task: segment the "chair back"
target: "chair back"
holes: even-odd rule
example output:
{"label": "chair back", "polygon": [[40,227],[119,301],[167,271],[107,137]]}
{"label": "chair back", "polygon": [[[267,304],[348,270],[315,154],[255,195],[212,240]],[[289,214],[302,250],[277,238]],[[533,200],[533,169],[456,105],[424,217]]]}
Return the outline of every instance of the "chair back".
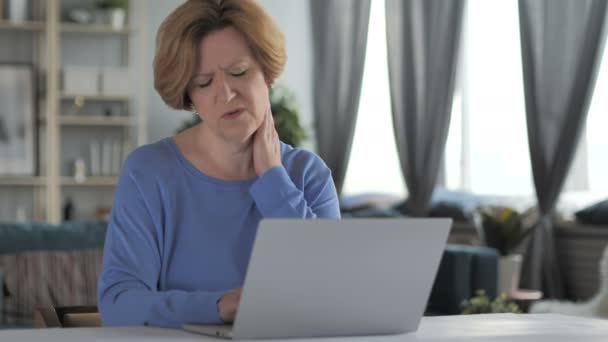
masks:
{"label": "chair back", "polygon": [[44,328],[59,327],[63,328],[82,327],[101,327],[101,321],[97,306],[73,306],[71,307],[60,307],[42,308],[37,310],[34,316],[34,327],[39,328]]}

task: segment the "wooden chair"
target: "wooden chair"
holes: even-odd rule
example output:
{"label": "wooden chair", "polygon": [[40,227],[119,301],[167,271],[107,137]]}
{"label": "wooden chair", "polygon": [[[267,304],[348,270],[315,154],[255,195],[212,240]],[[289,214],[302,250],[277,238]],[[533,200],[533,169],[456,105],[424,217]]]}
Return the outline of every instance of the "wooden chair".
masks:
{"label": "wooden chair", "polygon": [[34,327],[39,328],[50,328],[57,327],[61,328],[84,327],[101,327],[101,322],[100,317],[96,306],[72,306],[70,307],[61,307],[41,308],[36,311],[34,315]]}

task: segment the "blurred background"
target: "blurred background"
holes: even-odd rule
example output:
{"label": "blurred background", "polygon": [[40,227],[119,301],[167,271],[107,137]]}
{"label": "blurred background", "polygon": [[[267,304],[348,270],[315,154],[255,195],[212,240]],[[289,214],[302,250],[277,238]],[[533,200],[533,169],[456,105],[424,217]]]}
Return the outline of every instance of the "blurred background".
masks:
{"label": "blurred background", "polygon": [[[455,221],[450,237],[444,260],[466,259],[467,266],[442,265],[429,308],[440,314],[459,313],[462,300],[474,297],[477,289],[486,289],[492,298],[502,291],[525,308],[542,297],[588,300],[608,287],[607,270],[599,263],[608,243],[608,57],[606,43],[606,0],[502,1],[472,0],[257,0],[276,21],[286,38],[288,61],[271,101],[280,136],[294,144],[317,152],[330,168],[339,192],[343,217],[387,217],[420,216],[450,217]],[[156,31],[164,19],[182,0],[0,0],[0,284],[4,270],[7,299],[4,324],[31,324],[32,311],[39,305],[95,305],[95,286],[107,220],[118,175],[125,157],[137,146],[158,141],[193,123],[193,113],[168,109],[153,88],[152,69]],[[488,270],[476,269],[477,259],[490,260]],[[452,294],[454,282],[467,291]],[[53,274],[67,275],[59,285]],[[501,275],[504,269],[513,269],[516,275]],[[581,311],[598,315],[596,308]],[[463,249],[462,245],[490,249]],[[505,260],[516,266],[501,266]],[[44,253],[60,250],[62,255]]]}

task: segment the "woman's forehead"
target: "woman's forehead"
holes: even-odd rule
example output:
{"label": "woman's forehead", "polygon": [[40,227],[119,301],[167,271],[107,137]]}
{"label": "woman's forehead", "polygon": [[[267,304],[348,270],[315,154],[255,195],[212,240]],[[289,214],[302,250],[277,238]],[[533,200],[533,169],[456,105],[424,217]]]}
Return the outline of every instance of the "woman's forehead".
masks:
{"label": "woman's forehead", "polygon": [[249,61],[252,57],[251,51],[243,35],[232,27],[222,29],[212,32],[203,38],[199,46],[199,71],[202,72],[212,69],[214,70],[218,68],[225,69],[241,62]]}

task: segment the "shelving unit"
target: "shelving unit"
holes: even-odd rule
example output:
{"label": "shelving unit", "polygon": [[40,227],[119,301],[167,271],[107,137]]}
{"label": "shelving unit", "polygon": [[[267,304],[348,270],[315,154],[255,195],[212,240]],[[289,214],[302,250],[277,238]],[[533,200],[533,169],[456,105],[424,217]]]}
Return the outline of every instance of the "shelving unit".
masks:
{"label": "shelving unit", "polygon": [[62,93],[60,96],[61,100],[72,100],[81,99],[85,101],[90,101],[111,102],[124,101],[126,102],[130,100],[130,97],[126,96],[120,96],[98,95],[88,95],[68,94]]}
{"label": "shelving unit", "polygon": [[14,23],[7,20],[0,20],[0,30],[28,31],[40,31],[44,30],[45,26],[44,22],[38,21],[27,21],[18,23]]}
{"label": "shelving unit", "polygon": [[88,177],[85,181],[81,182],[76,181],[74,178],[62,177],[62,185],[72,187],[112,187],[116,185],[118,178],[116,177]]}
{"label": "shelving unit", "polygon": [[65,115],[60,117],[60,124],[66,126],[122,126],[127,127],[132,125],[131,118],[129,117],[107,117],[94,115],[90,116]]}
{"label": "shelving unit", "polygon": [[30,187],[37,187],[45,185],[45,179],[42,177],[15,176],[14,176],[2,176],[0,179],[0,186],[7,186]]}
{"label": "shelving unit", "polygon": [[[66,197],[77,197],[76,204],[81,204],[88,209],[78,219],[93,218],[96,207],[110,205],[113,190],[117,183],[117,174],[114,160],[111,174],[91,176],[91,164],[88,146],[97,143],[102,145],[109,139],[122,148],[121,159],[133,148],[146,142],[146,88],[133,86],[130,93],[118,96],[103,94],[100,88],[98,94],[90,95],[63,92],[62,71],[67,64],[85,67],[118,67],[127,68],[131,81],[138,80],[137,84],[146,84],[148,70],[144,69],[145,54],[147,50],[145,8],[148,4],[146,0],[130,0],[127,22],[124,28],[116,29],[106,24],[79,24],[66,22],[64,17],[67,8],[76,7],[94,9],[95,0],[76,1],[70,0],[31,0],[33,20],[15,23],[0,17],[0,46],[3,38],[14,36],[14,41],[22,45],[24,31],[31,38],[32,52],[31,60],[37,75],[36,121],[38,173],[33,176],[0,176],[0,198],[19,192],[24,198],[29,192],[33,197],[31,215],[28,219],[57,223],[62,221],[62,206]],[[71,164],[76,157],[86,160],[87,178],[79,182],[71,174]],[[99,59],[91,58],[86,55],[88,51],[102,48]],[[77,111],[69,110],[75,103],[85,103],[97,110],[84,107]],[[0,216],[0,220],[12,219]],[[3,60],[0,52],[0,62],[8,62]],[[102,198],[103,203],[95,203]]]}
{"label": "shelving unit", "polygon": [[117,34],[128,35],[133,31],[128,27],[121,29],[115,29],[106,25],[98,25],[92,24],[90,25],[78,24],[62,23],[60,27],[61,32],[80,33],[88,33],[111,34]]}

